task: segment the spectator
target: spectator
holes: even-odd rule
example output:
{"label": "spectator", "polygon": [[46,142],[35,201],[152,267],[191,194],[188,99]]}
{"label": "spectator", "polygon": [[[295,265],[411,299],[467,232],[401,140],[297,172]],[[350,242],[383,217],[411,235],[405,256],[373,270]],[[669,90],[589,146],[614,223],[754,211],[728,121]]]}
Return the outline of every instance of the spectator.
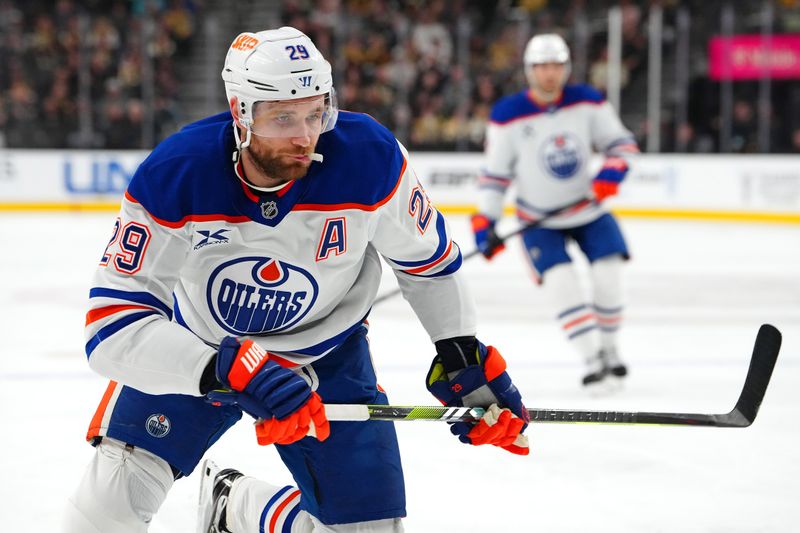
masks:
{"label": "spectator", "polygon": [[[155,116],[167,119],[173,130],[176,124],[175,101],[178,91],[173,59],[194,35],[194,16],[188,0],[172,0],[168,4],[151,0],[76,3],[72,0],[42,0],[38,2],[15,2],[0,0],[0,105],[0,136],[8,147],[102,147],[104,137],[113,148],[140,147],[143,136],[142,77],[145,61],[153,61],[155,98],[152,103]],[[144,54],[141,32],[141,16],[153,16],[157,33]],[[88,102],[80,99],[79,76],[90,81]],[[92,127],[79,133],[79,116],[88,116]],[[157,124],[159,139],[171,132]],[[78,75],[85,64],[88,69],[88,76]],[[84,20],[89,24],[86,30],[81,26]]]}
{"label": "spectator", "polygon": [[731,151],[735,153],[752,153],[758,151],[756,135],[757,130],[754,115],[754,110],[752,105],[746,100],[737,100],[733,108],[731,128]]}

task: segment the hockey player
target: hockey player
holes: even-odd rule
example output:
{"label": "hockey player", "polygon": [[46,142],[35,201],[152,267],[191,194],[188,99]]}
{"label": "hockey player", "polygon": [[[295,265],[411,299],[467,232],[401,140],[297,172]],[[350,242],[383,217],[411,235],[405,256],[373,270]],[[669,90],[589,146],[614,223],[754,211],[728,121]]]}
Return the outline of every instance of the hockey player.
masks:
{"label": "hockey player", "polygon": [[245,413],[255,418],[258,444],[274,444],[299,487],[278,487],[208,465],[205,469],[201,531],[229,532],[288,531],[400,531],[405,510],[404,482],[393,424],[327,422],[323,403],[387,403],[387,396],[377,384],[366,339],[368,314],[380,282],[380,255],[392,266],[405,295],[435,344],[436,354],[427,377],[426,387],[444,404],[489,406],[486,416],[476,424],[454,424],[451,429],[464,443],[496,445],[518,454],[528,453],[525,410],[498,351],[476,340],[475,310],[459,272],[461,254],[442,215],[432,206],[409,165],[407,153],[390,132],[366,115],[337,111],[330,66],[307,36],[293,28],[239,34],[228,51],[222,73],[230,110],[189,125],[160,144],[140,166],[132,180],[93,281],[86,323],[86,352],[92,369],[111,379],[86,435],[97,451],[66,510],[66,532],[121,533],[145,532],[176,478],[190,475],[207,449]]}
{"label": "hockey player", "polygon": [[[617,339],[623,308],[621,277],[623,262],[629,256],[626,244],[616,220],[600,203],[615,193],[629,168],[625,156],[639,152],[630,132],[624,127],[613,109],[595,89],[585,85],[565,85],[570,73],[569,49],[563,39],[555,34],[541,34],[530,39],[524,53],[524,66],[529,88],[497,101],[492,110],[487,135],[485,170],[479,181],[479,213],[471,218],[477,246],[488,259],[504,248],[495,231],[495,224],[502,214],[504,194],[513,181],[517,188],[516,208],[518,218],[524,223],[530,223],[593,196],[594,202],[562,216],[551,216],[539,226],[525,231],[522,236],[528,258],[566,337],[582,356],[587,366],[583,381],[585,386],[610,385],[627,374],[627,368],[619,359]],[[568,241],[575,241],[591,264],[591,296],[584,293],[566,247]],[[605,163],[593,179],[589,172],[588,161],[593,147],[605,154]]]}

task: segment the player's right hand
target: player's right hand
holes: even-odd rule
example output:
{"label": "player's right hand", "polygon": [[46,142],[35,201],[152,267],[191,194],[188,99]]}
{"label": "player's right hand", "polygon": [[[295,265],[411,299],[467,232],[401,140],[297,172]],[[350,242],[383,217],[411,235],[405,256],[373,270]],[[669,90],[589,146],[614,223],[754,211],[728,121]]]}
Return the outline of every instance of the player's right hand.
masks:
{"label": "player's right hand", "polygon": [[256,433],[258,444],[262,445],[281,444],[290,444],[307,436],[315,437],[320,441],[326,440],[330,434],[330,426],[325,413],[325,409],[321,399],[314,391],[306,404],[287,418],[281,420],[274,418],[259,421],[256,425]]}
{"label": "player's right hand", "polygon": [[471,222],[477,248],[487,259],[491,259],[495,255],[501,252],[505,249],[505,245],[495,232],[495,225],[496,221],[482,214],[476,214],[471,217]]}
{"label": "player's right hand", "polygon": [[246,412],[260,421],[256,428],[259,444],[288,444],[305,436],[313,423],[318,440],[324,440],[329,434],[328,422],[320,398],[298,374],[269,359],[269,353],[251,340],[240,343],[235,337],[225,337],[220,345],[216,362],[217,380],[231,391],[213,391],[208,394],[210,400],[237,404]]}

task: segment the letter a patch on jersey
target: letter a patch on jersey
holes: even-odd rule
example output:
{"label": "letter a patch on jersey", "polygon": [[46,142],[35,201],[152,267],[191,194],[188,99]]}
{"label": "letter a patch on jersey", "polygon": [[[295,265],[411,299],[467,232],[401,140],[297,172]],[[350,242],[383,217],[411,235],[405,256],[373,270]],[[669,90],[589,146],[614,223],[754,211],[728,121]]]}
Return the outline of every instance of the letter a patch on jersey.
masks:
{"label": "letter a patch on jersey", "polygon": [[317,261],[326,260],[331,252],[337,256],[343,254],[346,250],[346,219],[343,217],[326,219],[319,244],[316,259]]}

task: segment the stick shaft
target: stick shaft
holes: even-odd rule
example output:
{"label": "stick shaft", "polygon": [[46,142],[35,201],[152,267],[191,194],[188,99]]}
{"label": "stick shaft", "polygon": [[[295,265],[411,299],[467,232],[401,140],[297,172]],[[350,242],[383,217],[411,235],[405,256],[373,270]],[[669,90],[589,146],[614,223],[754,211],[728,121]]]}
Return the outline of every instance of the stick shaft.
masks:
{"label": "stick shaft", "polygon": [[[485,410],[480,408],[428,406],[367,405],[327,404],[325,408],[329,421],[364,421],[369,420],[394,421],[475,422],[483,416]],[[692,425],[700,426],[721,425],[720,415],[711,415],[684,413],[664,413],[642,412],[569,410],[551,409],[527,409],[531,423],[570,423]]]}
{"label": "stick shaft", "polygon": [[[527,409],[531,423],[580,423],[603,424],[669,425],[719,427],[747,427],[754,421],[770,380],[781,346],[781,333],[774,327],[766,324],[761,326],[756,339],[749,367],[740,396],[735,406],[729,413],[713,414],[624,411],[607,411],[544,409]],[[329,404],[325,406],[327,418],[332,421],[364,421],[368,420],[401,421],[421,420],[447,422],[476,422],[484,415],[484,408],[473,407],[363,405],[339,405]]]}

